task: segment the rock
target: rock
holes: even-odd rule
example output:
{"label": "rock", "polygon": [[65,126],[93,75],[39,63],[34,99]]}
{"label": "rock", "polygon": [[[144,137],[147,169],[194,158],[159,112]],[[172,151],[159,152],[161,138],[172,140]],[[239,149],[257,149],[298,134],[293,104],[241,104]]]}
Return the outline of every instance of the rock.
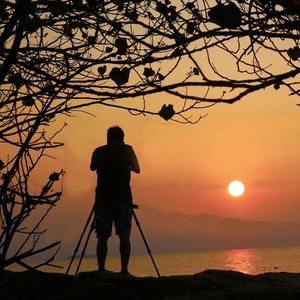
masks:
{"label": "rock", "polygon": [[117,273],[82,272],[77,276],[67,275],[56,273],[47,273],[36,271],[28,271],[19,273],[4,271],[0,280],[0,290],[1,300],[15,300],[19,299],[26,300],[36,300],[40,299],[47,300],[77,300],[81,299],[130,300],[153,300],[157,299],[162,300],[193,300],[197,299],[206,300],[215,300],[220,299],[224,300],[241,299],[281,300],[300,299],[300,274],[296,273],[267,273],[256,275],[249,275],[239,272],[219,270],[209,270],[192,275],[163,276],[159,278],[151,277],[146,277],[124,276]]}

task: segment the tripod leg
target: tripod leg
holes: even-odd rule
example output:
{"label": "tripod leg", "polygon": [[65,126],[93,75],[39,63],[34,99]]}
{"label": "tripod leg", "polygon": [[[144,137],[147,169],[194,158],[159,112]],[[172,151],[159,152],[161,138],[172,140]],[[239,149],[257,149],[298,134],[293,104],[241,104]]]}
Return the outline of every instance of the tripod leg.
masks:
{"label": "tripod leg", "polygon": [[147,242],[142,230],[140,224],[136,215],[133,209],[132,208],[133,216],[134,218],[137,226],[144,242],[146,248],[149,255],[151,259],[155,269],[158,276],[159,278],[160,276],[160,274],[156,264],[153,257],[150,249]]}
{"label": "tripod leg", "polygon": [[88,234],[87,238],[82,251],[80,258],[75,274],[76,275],[78,274],[82,260],[85,254],[85,253],[90,237],[93,230],[93,225],[91,224],[90,230]]}
{"label": "tripod leg", "polygon": [[95,206],[95,204],[94,204],[90,213],[88,217],[87,221],[85,225],[82,233],[78,242],[76,246],[72,257],[66,272],[66,274],[69,274],[70,269],[72,264],[73,264],[74,259],[77,253],[79,248],[84,235],[92,218]]}

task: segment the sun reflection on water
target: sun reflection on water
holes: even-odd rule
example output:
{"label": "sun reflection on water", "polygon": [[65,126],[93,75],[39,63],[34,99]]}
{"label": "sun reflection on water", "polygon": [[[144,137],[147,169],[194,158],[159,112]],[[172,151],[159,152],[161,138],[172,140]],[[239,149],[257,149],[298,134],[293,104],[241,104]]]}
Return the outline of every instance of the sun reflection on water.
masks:
{"label": "sun reflection on water", "polygon": [[228,250],[224,251],[224,265],[225,269],[228,269],[237,271],[249,274],[253,274],[257,273],[257,269],[259,268],[261,262],[261,258],[256,249],[239,249],[237,250]]}

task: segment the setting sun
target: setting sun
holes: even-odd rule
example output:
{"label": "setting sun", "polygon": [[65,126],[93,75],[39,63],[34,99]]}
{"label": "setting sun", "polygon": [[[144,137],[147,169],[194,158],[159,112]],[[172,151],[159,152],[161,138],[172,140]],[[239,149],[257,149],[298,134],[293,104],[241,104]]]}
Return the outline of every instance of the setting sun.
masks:
{"label": "setting sun", "polygon": [[231,196],[235,197],[239,197],[244,194],[245,188],[244,184],[240,181],[236,180],[234,181],[232,181],[228,186],[228,191]]}

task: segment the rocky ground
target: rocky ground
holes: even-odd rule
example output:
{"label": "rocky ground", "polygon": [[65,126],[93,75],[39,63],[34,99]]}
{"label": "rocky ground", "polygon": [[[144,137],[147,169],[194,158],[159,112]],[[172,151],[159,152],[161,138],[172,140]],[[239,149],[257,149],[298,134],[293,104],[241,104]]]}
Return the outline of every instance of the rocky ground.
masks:
{"label": "rocky ground", "polygon": [[280,300],[291,299],[300,299],[300,274],[296,273],[267,273],[254,276],[232,271],[208,270],[197,274],[191,275],[170,276],[158,278],[150,277],[143,277],[123,276],[114,273],[108,274],[103,274],[96,272],[87,272],[81,273],[77,276],[66,275],[57,273],[44,273],[36,271],[28,271],[20,273],[9,272],[7,271],[1,276],[0,283],[0,296],[1,300],[35,300],[39,299],[48,300],[75,300],[79,299],[90,300],[96,299],[111,300],[148,300],[161,299],[165,300],[214,299],[222,300],[249,299],[276,299]]}

